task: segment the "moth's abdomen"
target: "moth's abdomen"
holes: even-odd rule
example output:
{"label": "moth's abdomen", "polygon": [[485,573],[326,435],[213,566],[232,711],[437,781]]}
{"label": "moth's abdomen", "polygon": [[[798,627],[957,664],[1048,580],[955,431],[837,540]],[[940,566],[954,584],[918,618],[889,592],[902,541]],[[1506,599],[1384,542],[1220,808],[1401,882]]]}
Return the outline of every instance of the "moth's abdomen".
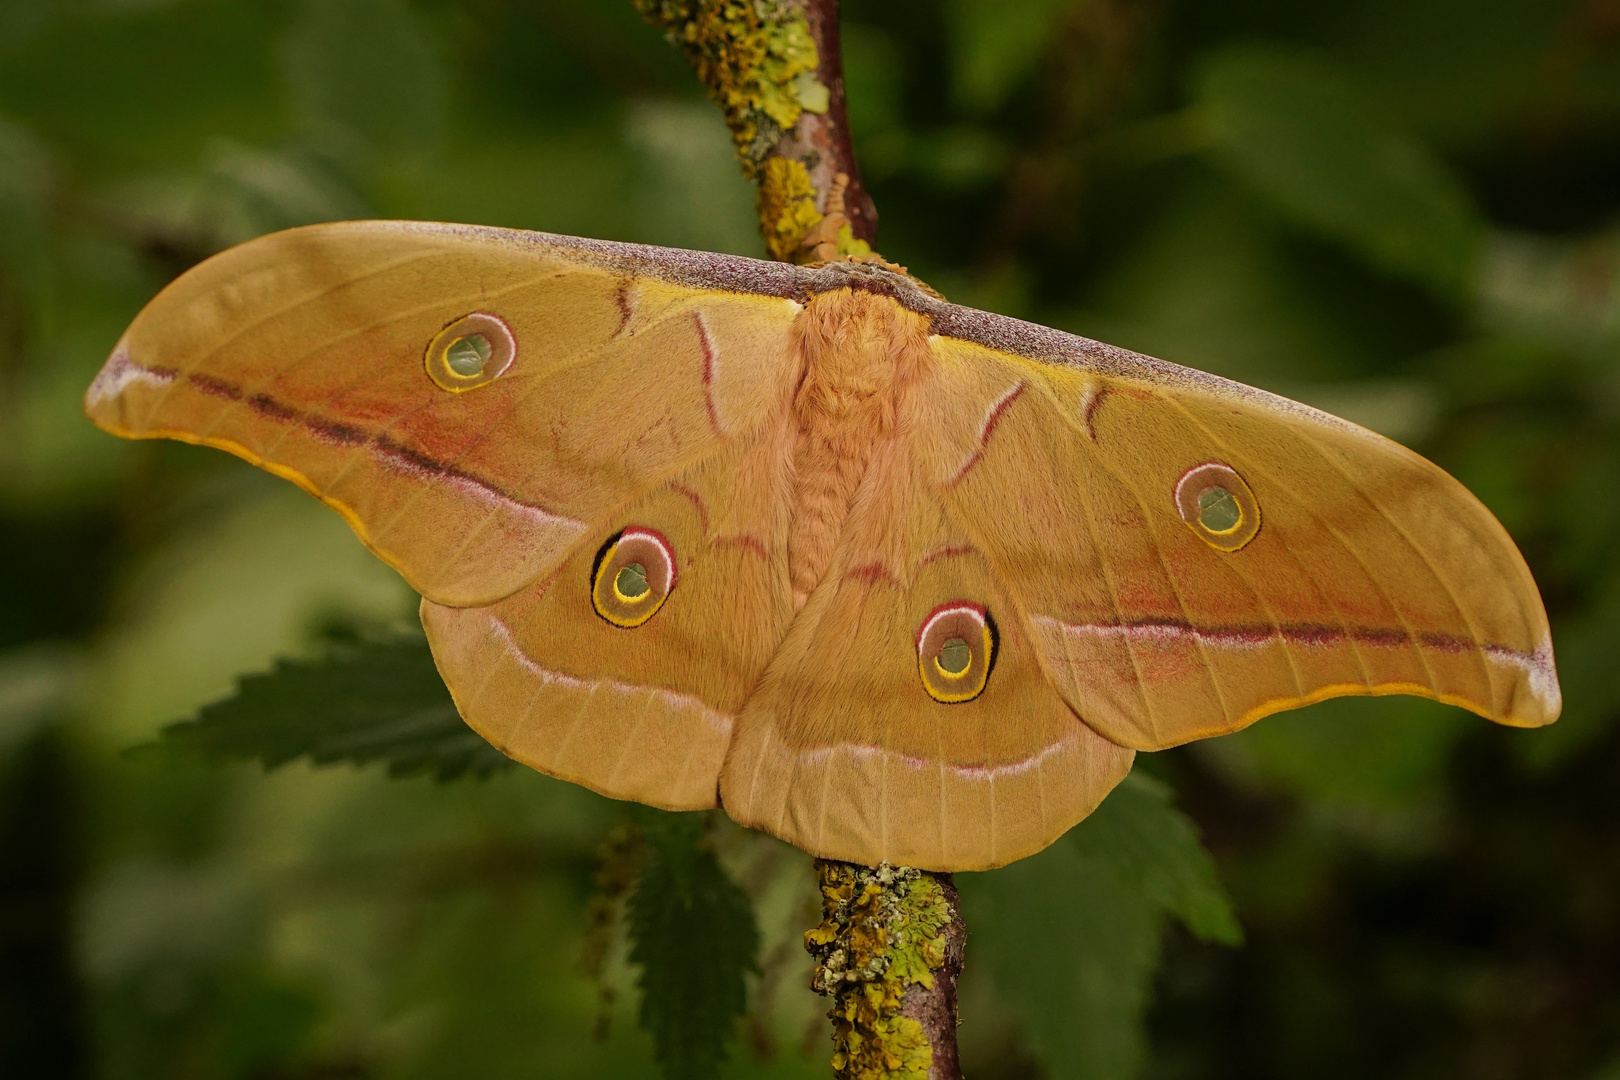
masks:
{"label": "moth's abdomen", "polygon": [[796,606],[801,606],[828,570],[841,528],[878,445],[894,435],[902,398],[930,359],[927,320],[887,297],[844,289],[814,296],[793,327],[793,344],[801,372],[793,406],[796,429],[792,523],[789,540],[790,572]]}

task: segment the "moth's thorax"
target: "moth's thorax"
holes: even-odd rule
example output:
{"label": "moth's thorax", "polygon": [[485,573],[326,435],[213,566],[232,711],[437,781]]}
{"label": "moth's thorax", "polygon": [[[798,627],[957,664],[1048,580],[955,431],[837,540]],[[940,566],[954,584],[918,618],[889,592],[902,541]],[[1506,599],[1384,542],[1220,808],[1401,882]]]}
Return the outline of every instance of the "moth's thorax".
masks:
{"label": "moth's thorax", "polygon": [[792,408],[796,431],[793,459],[793,522],[789,539],[790,571],[796,605],[801,605],[827,571],[840,530],[878,444],[895,435],[905,396],[930,360],[928,320],[887,297],[863,291],[842,289],[814,296],[794,324],[793,345],[800,371]]}

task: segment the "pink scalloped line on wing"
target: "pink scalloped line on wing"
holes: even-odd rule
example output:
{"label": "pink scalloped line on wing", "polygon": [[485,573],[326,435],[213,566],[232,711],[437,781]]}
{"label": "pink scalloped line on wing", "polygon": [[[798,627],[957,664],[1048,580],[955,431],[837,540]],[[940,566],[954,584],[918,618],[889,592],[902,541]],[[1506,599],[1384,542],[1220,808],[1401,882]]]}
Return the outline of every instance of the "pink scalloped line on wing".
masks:
{"label": "pink scalloped line on wing", "polygon": [[1093,419],[1097,410],[1108,393],[1108,387],[1100,382],[1092,382],[1087,384],[1081,395],[1079,414],[1083,430],[1089,439],[1095,443],[1096,437]]}
{"label": "pink scalloped line on wing", "polygon": [[620,315],[620,323],[615,333],[615,337],[622,336],[628,328],[634,316],[635,308],[632,279],[626,278],[621,280],[615,292],[615,302]]}
{"label": "pink scalloped line on wing", "polygon": [[709,513],[705,502],[700,493],[684,484],[677,481],[669,483],[670,489],[688,500],[693,506],[699,517],[701,531],[706,538],[709,533]]}
{"label": "pink scalloped line on wing", "polygon": [[[858,759],[885,759],[919,771],[941,769],[971,779],[991,780],[1000,777],[1020,774],[1039,767],[1046,759],[1072,749],[1078,732],[1066,732],[1061,738],[1037,752],[1019,760],[997,765],[959,765],[921,756],[902,753],[873,745],[844,742],[829,746],[787,751],[794,758],[807,762],[821,762],[836,754],[842,753]],[[772,737],[778,745],[786,748],[786,744],[773,730]]]}
{"label": "pink scalloped line on wing", "polygon": [[710,547],[716,549],[734,547],[745,549],[764,559],[769,558],[765,543],[755,535],[745,533],[714,537],[710,542]]}
{"label": "pink scalloped line on wing", "polygon": [[659,687],[648,687],[607,678],[587,679],[546,668],[539,664],[520,647],[505,622],[497,615],[488,612],[487,617],[503,646],[522,667],[544,683],[587,692],[603,691],[631,698],[641,696],[659,700],[678,709],[694,711],[720,735],[730,737],[734,718],[713,708],[695,696]]}
{"label": "pink scalloped line on wing", "polygon": [[845,580],[858,580],[869,587],[881,580],[885,581],[897,587],[902,587],[902,582],[886,563],[879,560],[874,560],[847,570],[844,575]]}

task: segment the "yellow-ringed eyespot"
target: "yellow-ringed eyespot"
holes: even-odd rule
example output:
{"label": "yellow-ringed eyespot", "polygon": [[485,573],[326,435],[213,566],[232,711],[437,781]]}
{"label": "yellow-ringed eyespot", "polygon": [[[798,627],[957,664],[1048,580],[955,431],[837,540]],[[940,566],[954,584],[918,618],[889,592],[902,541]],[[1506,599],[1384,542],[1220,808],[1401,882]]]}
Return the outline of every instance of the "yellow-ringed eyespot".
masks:
{"label": "yellow-ringed eyespot", "polygon": [[672,547],[663,535],[654,530],[632,525],[606,543],[599,552],[593,569],[592,598],[595,611],[608,622],[623,628],[633,628],[646,622],[659,610],[676,584],[678,575]]}
{"label": "yellow-ringed eyespot", "polygon": [[1218,462],[1207,462],[1187,470],[1175,486],[1173,498],[1178,513],[1191,530],[1207,543],[1221,551],[1234,552],[1244,547],[1258,534],[1261,524],[1261,513],[1257,498],[1242,477],[1229,466]]}
{"label": "yellow-ringed eyespot", "polygon": [[934,700],[948,704],[966,702],[978,696],[984,689],[995,658],[996,637],[993,624],[984,606],[968,601],[952,601],[936,607],[922,622],[916,636],[919,670],[924,688]]}
{"label": "yellow-ringed eyespot", "polygon": [[475,312],[449,324],[431,340],[425,354],[426,372],[432,381],[441,388],[452,392],[462,392],[488,384],[505,373],[515,360],[516,348],[515,337],[506,322],[494,314]]}

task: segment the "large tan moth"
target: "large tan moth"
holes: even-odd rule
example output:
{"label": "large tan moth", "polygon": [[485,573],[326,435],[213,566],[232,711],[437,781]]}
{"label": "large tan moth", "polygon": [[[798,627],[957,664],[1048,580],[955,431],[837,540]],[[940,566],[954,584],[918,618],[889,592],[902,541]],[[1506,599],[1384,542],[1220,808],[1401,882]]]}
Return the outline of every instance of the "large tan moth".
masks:
{"label": "large tan moth", "polygon": [[276,233],[223,253],[182,275],[137,318],[86,395],[89,416],[120,436],[173,438],[223,448],[294,481],[333,507],[423,595],[422,618],[441,671],[466,721],[516,760],[611,795],[677,810],[715,807],[825,858],[946,870],[992,868],[1040,849],[1088,814],[1129,769],[1134,754],[1238,729],[1268,714],[1338,695],[1418,693],[1517,727],[1551,723],[1561,707],[1546,618],[1531,575],[1504,529],[1459,483],[1414,453],[1359,427],[1262,391],[1042,327],[952,305],[885,265],[846,262],[817,267],[465,226],[359,221]]}

